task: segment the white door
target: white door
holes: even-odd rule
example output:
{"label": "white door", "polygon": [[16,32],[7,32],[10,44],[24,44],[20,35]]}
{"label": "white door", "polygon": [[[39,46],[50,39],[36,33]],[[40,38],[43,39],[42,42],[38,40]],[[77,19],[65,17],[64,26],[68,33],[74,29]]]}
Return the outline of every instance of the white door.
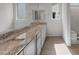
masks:
{"label": "white door", "polygon": [[[56,5],[52,6],[52,11],[51,15],[52,13],[51,19],[50,26],[51,24],[50,28],[51,32],[50,32],[52,36],[62,36],[62,23],[61,16],[60,5],[58,4],[54,4]],[[55,13],[55,18],[53,18],[53,13]]]}

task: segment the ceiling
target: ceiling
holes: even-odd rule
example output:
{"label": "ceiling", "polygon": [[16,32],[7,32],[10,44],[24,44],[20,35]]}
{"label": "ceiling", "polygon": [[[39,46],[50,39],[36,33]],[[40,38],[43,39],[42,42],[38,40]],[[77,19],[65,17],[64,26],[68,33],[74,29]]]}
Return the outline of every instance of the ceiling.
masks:
{"label": "ceiling", "polygon": [[70,3],[70,6],[77,7],[79,7],[79,3]]}

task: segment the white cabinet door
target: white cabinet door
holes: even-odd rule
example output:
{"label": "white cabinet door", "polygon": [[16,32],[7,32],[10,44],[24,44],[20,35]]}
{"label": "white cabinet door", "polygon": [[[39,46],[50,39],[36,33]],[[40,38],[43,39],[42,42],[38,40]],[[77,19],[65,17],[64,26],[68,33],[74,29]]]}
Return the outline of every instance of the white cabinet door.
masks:
{"label": "white cabinet door", "polygon": [[43,46],[46,36],[46,27],[45,25],[39,33],[38,32],[37,39],[37,54],[39,55]]}
{"label": "white cabinet door", "polygon": [[43,46],[44,42],[46,38],[46,26],[44,26],[42,30],[42,48]]}
{"label": "white cabinet door", "polygon": [[38,33],[37,38],[37,55],[39,55],[41,51],[42,41],[41,33],[42,32]]}
{"label": "white cabinet door", "polygon": [[36,38],[35,38],[25,47],[24,51],[24,55],[35,55],[36,53]]}

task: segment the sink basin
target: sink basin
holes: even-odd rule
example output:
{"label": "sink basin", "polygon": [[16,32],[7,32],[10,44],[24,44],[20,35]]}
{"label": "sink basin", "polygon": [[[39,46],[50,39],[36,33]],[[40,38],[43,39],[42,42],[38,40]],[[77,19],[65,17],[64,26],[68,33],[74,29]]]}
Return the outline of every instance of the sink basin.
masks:
{"label": "sink basin", "polygon": [[26,39],[26,33],[22,33],[24,34],[21,34],[14,39]]}

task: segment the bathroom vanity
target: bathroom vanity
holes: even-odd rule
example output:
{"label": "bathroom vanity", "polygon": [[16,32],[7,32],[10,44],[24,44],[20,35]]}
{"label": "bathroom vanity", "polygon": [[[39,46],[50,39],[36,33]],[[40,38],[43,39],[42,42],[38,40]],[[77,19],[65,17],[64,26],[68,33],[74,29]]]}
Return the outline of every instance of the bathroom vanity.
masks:
{"label": "bathroom vanity", "polygon": [[10,34],[11,35],[6,36],[5,40],[4,37],[1,41],[0,39],[0,54],[3,55],[39,55],[43,46],[46,36],[46,23],[35,23],[37,24],[33,24],[29,27],[26,27],[15,31]]}
{"label": "bathroom vanity", "polygon": [[[45,25],[38,31],[36,31],[36,32],[32,39],[28,44],[19,54],[20,56],[20,54],[29,55],[40,55],[40,53],[44,43],[46,35],[46,26]],[[38,29],[39,29],[39,28],[38,27]]]}

